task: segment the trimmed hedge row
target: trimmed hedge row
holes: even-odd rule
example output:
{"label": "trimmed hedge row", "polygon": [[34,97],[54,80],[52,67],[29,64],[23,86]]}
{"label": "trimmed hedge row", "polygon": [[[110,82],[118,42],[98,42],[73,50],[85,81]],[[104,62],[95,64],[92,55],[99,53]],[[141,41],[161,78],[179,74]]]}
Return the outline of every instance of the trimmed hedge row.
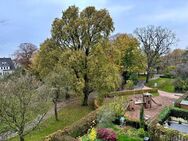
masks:
{"label": "trimmed hedge row", "polygon": [[183,109],[179,108],[171,107],[167,107],[164,109],[163,110],[160,114],[158,118],[158,122],[161,124],[165,123],[163,122],[165,121],[171,116],[178,118],[178,117],[182,118],[186,120],[188,120],[188,110]]}
{"label": "trimmed hedge row", "polygon": [[[67,127],[62,130],[59,130],[48,136],[43,140],[46,141],[62,141],[62,138],[65,136],[69,136],[74,137],[73,140],[76,137],[84,135],[86,132],[87,134],[88,129],[89,129],[94,126],[96,125],[97,114],[98,110],[96,110],[92,112],[87,115],[78,121],[73,123],[73,124]],[[70,141],[72,141],[71,139]]]}
{"label": "trimmed hedge row", "polygon": [[[140,121],[138,120],[134,120],[126,119],[126,125],[130,126],[134,128],[139,129],[140,127]],[[146,123],[144,127],[145,131],[149,130],[148,129],[148,127]]]}
{"label": "trimmed hedge row", "polygon": [[160,122],[158,123],[163,124],[170,116],[171,112],[171,108],[169,107],[165,107],[161,112],[158,117],[158,118],[156,122],[156,123]]}
{"label": "trimmed hedge row", "polygon": [[179,108],[172,108],[171,111],[170,116],[176,117],[180,117],[186,120],[188,120],[188,110]]}
{"label": "trimmed hedge row", "polygon": [[152,88],[150,89],[136,90],[131,90],[121,91],[113,92],[108,94],[107,97],[122,96],[128,95],[139,94],[148,93],[146,92],[151,93],[157,93],[158,91],[158,89],[156,88]]}

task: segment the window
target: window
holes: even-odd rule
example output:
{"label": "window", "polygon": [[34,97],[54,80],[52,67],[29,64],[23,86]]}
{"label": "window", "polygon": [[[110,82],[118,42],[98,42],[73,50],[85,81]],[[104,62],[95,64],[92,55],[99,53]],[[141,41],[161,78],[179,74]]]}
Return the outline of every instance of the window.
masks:
{"label": "window", "polygon": [[2,62],[3,65],[7,64],[7,62]]}

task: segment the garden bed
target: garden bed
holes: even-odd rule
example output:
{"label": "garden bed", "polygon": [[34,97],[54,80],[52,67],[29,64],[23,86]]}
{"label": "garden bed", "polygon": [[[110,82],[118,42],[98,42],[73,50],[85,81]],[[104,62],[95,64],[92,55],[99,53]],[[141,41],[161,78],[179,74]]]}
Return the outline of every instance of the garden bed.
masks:
{"label": "garden bed", "polygon": [[186,110],[178,108],[170,107],[166,107],[160,114],[158,118],[149,126],[150,134],[153,140],[161,141],[166,140],[170,140],[174,141],[175,140],[182,141],[186,141],[188,140],[188,136],[186,132],[188,131],[188,126],[187,122],[188,118],[188,110]]}

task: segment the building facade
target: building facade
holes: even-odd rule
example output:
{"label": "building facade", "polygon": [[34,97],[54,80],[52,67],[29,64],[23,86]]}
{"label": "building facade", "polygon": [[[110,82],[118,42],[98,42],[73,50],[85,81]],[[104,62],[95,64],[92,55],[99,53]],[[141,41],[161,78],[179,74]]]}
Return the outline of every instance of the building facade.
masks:
{"label": "building facade", "polygon": [[14,63],[13,62],[11,58],[0,58],[0,76],[8,75],[12,73],[15,69]]}

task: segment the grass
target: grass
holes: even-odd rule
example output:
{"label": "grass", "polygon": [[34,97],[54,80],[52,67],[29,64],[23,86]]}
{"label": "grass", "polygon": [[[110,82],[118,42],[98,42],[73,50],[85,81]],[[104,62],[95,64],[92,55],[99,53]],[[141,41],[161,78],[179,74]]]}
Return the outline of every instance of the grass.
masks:
{"label": "grass", "polygon": [[[91,109],[88,107],[84,107],[79,104],[73,104],[71,105],[66,107],[62,109],[59,113],[59,121],[55,121],[54,117],[53,116],[43,122],[37,129],[33,131],[25,137],[25,140],[28,141],[41,141],[45,138],[44,137],[58,130],[62,129],[85,116],[86,115],[90,112],[91,112]],[[18,140],[17,136],[16,138],[11,139],[11,141],[16,141]]]}
{"label": "grass", "polygon": [[138,80],[142,80],[140,81],[146,80],[146,75],[139,75],[138,78]]}
{"label": "grass", "polygon": [[118,136],[118,141],[143,141],[143,139],[137,138],[135,137],[131,138],[133,137],[129,137],[126,135],[122,135],[124,134]]}
{"label": "grass", "polygon": [[154,88],[155,83],[157,83],[157,87],[155,88],[159,88],[157,89],[164,91],[173,93],[171,92],[175,92],[175,88],[173,82],[174,84],[174,79],[168,78],[159,78],[155,80],[150,80],[149,83],[146,84],[146,86]]}
{"label": "grass", "polygon": [[155,93],[151,93],[153,97],[154,96],[155,98],[155,96],[159,96],[159,93],[157,92]]}

